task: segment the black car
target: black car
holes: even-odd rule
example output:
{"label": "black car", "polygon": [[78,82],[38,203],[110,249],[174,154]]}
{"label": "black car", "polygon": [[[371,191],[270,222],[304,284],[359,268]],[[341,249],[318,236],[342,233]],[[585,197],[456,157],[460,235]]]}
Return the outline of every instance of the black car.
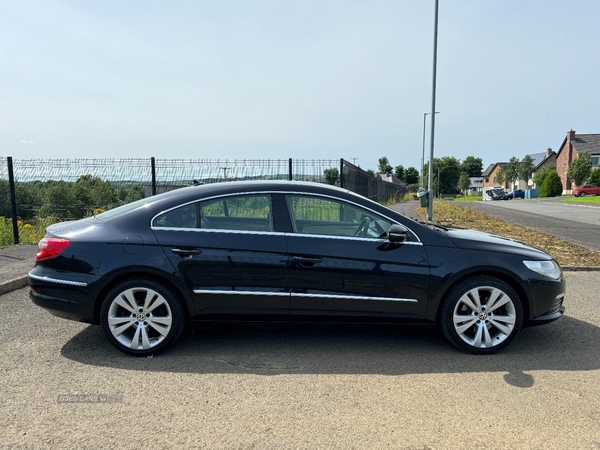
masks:
{"label": "black car", "polygon": [[40,242],[36,265],[29,274],[31,300],[59,317],[101,325],[109,341],[119,350],[134,355],[148,355],[163,350],[179,337],[186,323],[263,322],[389,323],[437,324],[449,341],[462,350],[478,354],[491,353],[510,344],[522,327],[551,322],[562,316],[565,285],[561,269],[550,255],[510,239],[478,232],[420,224],[381,205],[349,191],[315,183],[253,181],[221,183],[189,187],[150,197],[85,219],[51,225]]}

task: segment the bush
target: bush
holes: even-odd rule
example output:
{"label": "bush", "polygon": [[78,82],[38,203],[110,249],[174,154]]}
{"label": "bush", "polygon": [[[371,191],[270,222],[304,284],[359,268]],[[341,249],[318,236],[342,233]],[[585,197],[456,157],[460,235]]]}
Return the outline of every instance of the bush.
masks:
{"label": "bush", "polygon": [[540,197],[554,197],[562,195],[563,187],[560,178],[557,172],[553,170],[546,176],[541,186],[540,191]]}
{"label": "bush", "polygon": [[592,171],[588,181],[589,183],[595,185],[600,186],[600,167],[598,167]]}

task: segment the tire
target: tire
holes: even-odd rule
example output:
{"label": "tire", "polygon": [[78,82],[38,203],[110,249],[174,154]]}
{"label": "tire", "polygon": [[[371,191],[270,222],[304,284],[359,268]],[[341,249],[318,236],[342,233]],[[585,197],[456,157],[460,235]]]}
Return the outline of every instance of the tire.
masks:
{"label": "tire", "polygon": [[582,192],[578,195],[581,197],[585,197],[586,195],[586,193],[584,192]]}
{"label": "tire", "polygon": [[145,356],[158,353],[176,341],[182,332],[183,328],[184,317],[180,301],[171,289],[157,282],[142,278],[137,278],[123,282],[110,291],[103,301],[101,312],[101,321],[104,332],[108,340],[119,350],[130,355],[139,356]]}
{"label": "tire", "polygon": [[490,354],[500,350],[508,345],[515,339],[523,324],[523,311],[521,302],[515,291],[506,283],[492,276],[479,276],[464,280],[452,288],[446,295],[441,309],[439,318],[441,331],[448,340],[454,345],[465,352],[475,354]]}

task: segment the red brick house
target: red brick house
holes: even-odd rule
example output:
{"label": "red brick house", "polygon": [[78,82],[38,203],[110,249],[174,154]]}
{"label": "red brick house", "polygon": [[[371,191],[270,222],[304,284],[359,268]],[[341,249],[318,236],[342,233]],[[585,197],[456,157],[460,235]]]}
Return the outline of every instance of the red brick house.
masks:
{"label": "red brick house", "polygon": [[482,187],[502,186],[503,188],[508,189],[509,187],[506,181],[501,184],[496,181],[496,176],[499,169],[506,170],[508,163],[504,162],[498,162],[489,165],[487,169],[482,173],[483,180]]}
{"label": "red brick house", "polygon": [[569,130],[557,153],[556,162],[557,171],[561,180],[563,187],[563,193],[570,194],[573,186],[567,175],[569,164],[573,161],[578,158],[580,154],[589,153],[592,160],[592,168],[600,166],[600,134],[578,134],[573,130]]}

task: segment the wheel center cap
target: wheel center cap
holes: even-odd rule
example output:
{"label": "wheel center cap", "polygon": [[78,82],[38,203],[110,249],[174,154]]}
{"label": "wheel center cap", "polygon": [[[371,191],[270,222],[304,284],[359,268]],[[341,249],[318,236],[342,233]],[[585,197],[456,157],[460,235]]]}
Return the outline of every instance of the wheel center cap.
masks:
{"label": "wheel center cap", "polygon": [[488,316],[487,313],[483,312],[482,312],[478,315],[478,319],[482,320],[486,320]]}
{"label": "wheel center cap", "polygon": [[142,322],[146,320],[146,315],[143,313],[139,313],[137,316],[137,320],[140,322]]}

